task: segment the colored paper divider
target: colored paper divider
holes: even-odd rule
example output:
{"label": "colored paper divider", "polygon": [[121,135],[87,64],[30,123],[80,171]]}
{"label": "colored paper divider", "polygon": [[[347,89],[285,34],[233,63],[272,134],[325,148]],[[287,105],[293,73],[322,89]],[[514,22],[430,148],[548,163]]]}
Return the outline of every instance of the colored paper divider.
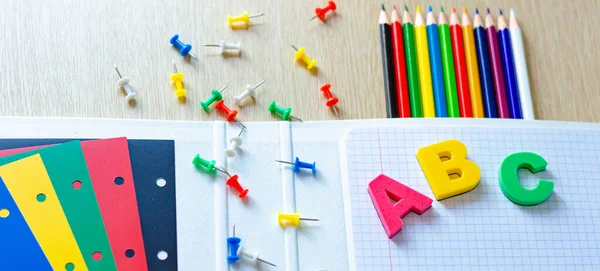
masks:
{"label": "colored paper divider", "polygon": [[[85,262],[60,203],[50,178],[39,154],[35,154],[0,166],[0,173],[7,188],[22,214],[53,269],[72,271],[88,270]],[[20,254],[15,260],[20,261],[29,261],[30,255],[22,255],[27,251],[19,251],[14,247],[8,247]],[[36,269],[22,269],[22,265],[17,269],[8,268],[9,263],[1,262],[2,270],[38,270]],[[16,241],[20,241],[20,236],[12,236]],[[3,161],[9,160],[4,157]],[[35,261],[41,260],[31,258]],[[3,241],[2,246],[6,246]]]}
{"label": "colored paper divider", "polygon": [[[96,200],[96,196],[91,182],[83,152],[79,141],[72,141],[66,143],[16,154],[0,158],[0,166],[36,154],[40,155],[50,178],[51,184],[55,191],[84,260],[88,268],[92,270],[117,270],[100,211]],[[19,182],[18,186],[29,186],[28,182]],[[13,196],[12,189],[8,186]],[[37,231],[33,230],[35,236]]]}
{"label": "colored paper divider", "polygon": [[[173,140],[136,140],[128,139],[129,150],[132,169],[135,182],[135,187],[147,261],[148,269],[152,271],[177,270],[177,237],[175,188],[175,152]],[[41,145],[59,144],[76,139],[20,139],[0,139],[0,149],[19,148]],[[160,188],[156,183],[158,178],[164,179],[166,183]]]}
{"label": "colored paper divider", "polygon": [[[51,271],[53,270],[37,240],[31,231],[24,217],[0,176],[0,266],[2,266],[2,270],[28,270]],[[24,260],[26,256],[27,260]]]}
{"label": "colored paper divider", "polygon": [[[115,262],[118,270],[141,271],[148,270],[146,255],[144,246],[132,171],[127,140],[126,138],[114,138],[109,139],[81,141],[81,145],[87,165],[111,248],[114,255]],[[34,146],[0,151],[0,156],[9,154],[13,154],[45,147],[46,146]]]}

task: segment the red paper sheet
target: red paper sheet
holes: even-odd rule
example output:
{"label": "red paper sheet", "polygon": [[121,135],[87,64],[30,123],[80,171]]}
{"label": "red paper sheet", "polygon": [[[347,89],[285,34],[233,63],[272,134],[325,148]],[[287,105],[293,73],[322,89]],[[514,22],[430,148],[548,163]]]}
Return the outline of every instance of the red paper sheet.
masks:
{"label": "red paper sheet", "polygon": [[[148,270],[136,197],[127,139],[123,138],[83,141],[81,144],[104,223],[108,237],[118,270],[144,271]],[[40,148],[45,146],[36,146],[6,150],[0,150],[0,157]],[[117,176],[123,178],[117,180]]]}

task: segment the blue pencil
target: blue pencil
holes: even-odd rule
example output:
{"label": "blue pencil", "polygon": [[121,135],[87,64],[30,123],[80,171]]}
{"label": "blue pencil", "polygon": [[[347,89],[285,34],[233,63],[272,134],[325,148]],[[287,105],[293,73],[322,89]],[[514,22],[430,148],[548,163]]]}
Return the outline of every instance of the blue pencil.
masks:
{"label": "blue pencil", "polygon": [[489,57],[488,47],[488,43],[485,31],[481,17],[479,14],[478,9],[476,9],[473,25],[477,55],[479,71],[482,93],[485,115],[486,118],[498,118],[496,101]]}
{"label": "blue pencil", "polygon": [[432,82],[436,115],[436,117],[448,117],[447,107],[443,75],[440,48],[438,27],[432,12],[432,7],[428,6],[427,25],[426,27],[428,39],[430,59],[430,63],[432,78]]}
{"label": "blue pencil", "polygon": [[498,35],[500,43],[500,47],[506,85],[508,102],[510,117],[514,119],[523,119],[521,108],[519,94],[519,90],[517,81],[512,49],[510,32],[507,26],[507,23],[501,9],[498,19]]}

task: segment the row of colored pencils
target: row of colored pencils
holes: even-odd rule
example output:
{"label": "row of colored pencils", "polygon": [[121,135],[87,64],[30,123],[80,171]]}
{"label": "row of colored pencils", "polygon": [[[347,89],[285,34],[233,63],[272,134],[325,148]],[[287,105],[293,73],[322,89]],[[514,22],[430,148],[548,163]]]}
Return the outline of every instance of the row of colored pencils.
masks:
{"label": "row of colored pencils", "polygon": [[453,117],[535,119],[523,46],[521,30],[512,9],[509,25],[500,10],[497,29],[489,9],[485,18],[485,26],[477,9],[472,24],[465,8],[463,9],[462,23],[454,7],[448,23],[442,7],[437,20],[430,5],[425,21],[421,13],[420,6],[417,6],[414,24],[406,7],[403,15],[402,24],[395,6],[389,23],[383,4],[379,19],[387,111],[388,118],[429,117]]}

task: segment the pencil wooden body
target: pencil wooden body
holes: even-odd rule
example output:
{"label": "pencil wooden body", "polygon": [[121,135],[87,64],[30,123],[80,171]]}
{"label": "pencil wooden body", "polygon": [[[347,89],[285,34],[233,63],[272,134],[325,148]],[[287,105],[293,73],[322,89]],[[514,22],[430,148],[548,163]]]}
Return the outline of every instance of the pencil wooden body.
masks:
{"label": "pencil wooden body", "polygon": [[396,90],[396,83],[394,73],[392,46],[390,27],[387,23],[381,24],[380,25],[381,48],[382,54],[383,70],[385,90],[386,110],[386,114],[388,118],[398,118],[398,108],[396,104],[397,99]]}
{"label": "pencil wooden body", "polygon": [[476,44],[477,55],[479,64],[479,70],[482,92],[482,96],[486,118],[498,118],[497,110],[497,106],[491,68],[489,57],[488,43],[485,30],[482,26],[474,28],[474,33]]}
{"label": "pencil wooden body", "polygon": [[495,91],[497,105],[498,115],[499,118],[510,118],[507,99],[506,94],[506,89],[503,70],[501,60],[498,37],[497,36],[497,32],[495,26],[491,26],[486,28],[486,34],[488,41],[488,46]]}
{"label": "pencil wooden body", "polygon": [[402,28],[401,23],[397,21],[392,23],[391,29],[393,44],[394,71],[396,82],[396,92],[398,108],[398,117],[403,118],[408,118],[411,116],[410,109],[409,94],[405,60],[404,47]]}
{"label": "pencil wooden body", "polygon": [[460,117],[460,112],[459,108],[457,92],[453,58],[451,41],[449,28],[448,24],[440,24],[438,27],[440,39],[440,47],[443,66],[444,78],[446,94],[448,112],[448,116],[454,118]]}
{"label": "pencil wooden body", "polygon": [[510,28],[511,40],[513,51],[513,57],[515,64],[515,69],[519,92],[523,119],[528,120],[534,120],[535,116],[530,86],[527,66],[521,29],[519,27],[514,16],[514,12],[511,11],[511,26]]}
{"label": "pencil wooden body", "polygon": [[430,64],[432,79],[432,83],[434,98],[436,117],[448,117],[446,97],[444,83],[444,79],[443,75],[439,39],[438,28],[437,24],[430,24],[426,26],[427,30],[430,58]]}
{"label": "pencil wooden body", "polygon": [[416,48],[415,35],[414,27],[412,23],[403,23],[403,32],[405,49],[405,53],[407,73],[409,88],[410,103],[411,113],[411,117],[423,117],[421,94],[419,78],[419,73],[418,69]]}
{"label": "pencil wooden body", "polygon": [[455,71],[460,113],[461,117],[471,118],[472,116],[471,100],[470,96],[468,79],[466,65],[463,38],[461,26],[457,24],[455,24],[450,26],[451,38],[452,42],[453,54],[455,66]]}
{"label": "pencil wooden body", "polygon": [[465,52],[465,58],[466,62],[471,100],[472,113],[474,118],[483,118],[485,117],[480,79],[475,43],[474,32],[472,25],[463,23],[462,30],[463,28],[463,36]]}
{"label": "pencil wooden body", "polygon": [[506,86],[506,90],[510,117],[516,119],[522,119],[521,107],[519,99],[519,89],[517,83],[513,58],[512,48],[510,35],[510,31],[506,28],[498,31],[498,35],[500,43],[500,49],[502,57]]}
{"label": "pencil wooden body", "polygon": [[435,110],[433,94],[431,74],[430,67],[430,62],[428,48],[426,29],[425,25],[415,25],[415,37],[416,43],[417,55],[419,74],[419,80],[421,84],[421,95],[423,107],[423,113],[424,117],[431,118],[435,118]]}

